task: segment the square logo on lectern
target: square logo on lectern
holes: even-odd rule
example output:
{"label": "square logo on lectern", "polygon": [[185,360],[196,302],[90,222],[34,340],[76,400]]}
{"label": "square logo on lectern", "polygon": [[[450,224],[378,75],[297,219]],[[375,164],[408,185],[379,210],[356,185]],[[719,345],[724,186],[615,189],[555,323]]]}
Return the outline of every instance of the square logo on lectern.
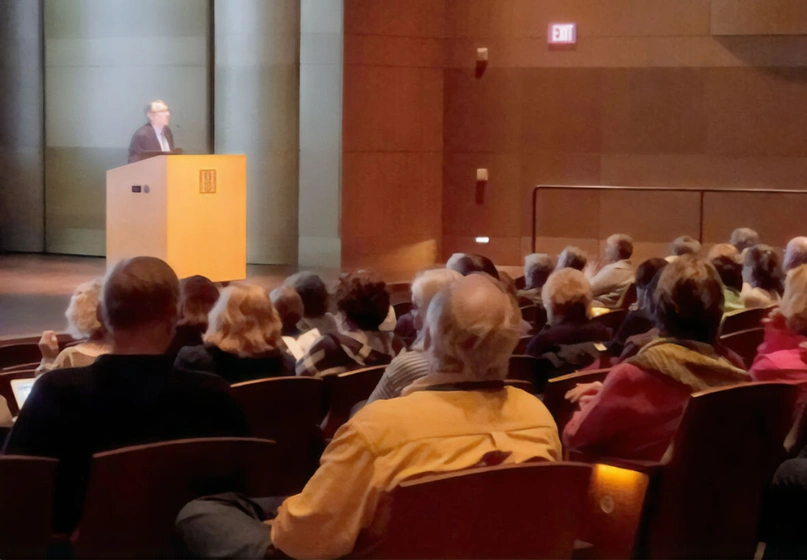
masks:
{"label": "square logo on lectern", "polygon": [[201,194],[215,194],[217,186],[216,175],[216,169],[202,169],[199,173],[199,190]]}

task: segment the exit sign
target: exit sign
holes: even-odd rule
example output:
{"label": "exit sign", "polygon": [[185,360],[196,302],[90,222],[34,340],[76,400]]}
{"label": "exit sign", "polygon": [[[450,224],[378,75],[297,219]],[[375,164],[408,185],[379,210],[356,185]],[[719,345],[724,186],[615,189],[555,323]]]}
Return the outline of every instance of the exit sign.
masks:
{"label": "exit sign", "polygon": [[555,23],[549,25],[548,40],[550,46],[562,46],[575,45],[577,40],[576,23]]}

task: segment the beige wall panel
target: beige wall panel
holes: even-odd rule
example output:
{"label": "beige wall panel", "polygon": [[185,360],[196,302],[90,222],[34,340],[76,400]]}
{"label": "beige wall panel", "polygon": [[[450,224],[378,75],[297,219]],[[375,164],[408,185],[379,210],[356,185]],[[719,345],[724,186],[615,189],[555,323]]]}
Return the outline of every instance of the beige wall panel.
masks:
{"label": "beige wall panel", "polygon": [[599,234],[600,198],[597,191],[585,190],[574,190],[542,189],[538,191],[536,202],[536,237],[567,239],[577,238],[588,239],[597,239]]}
{"label": "beige wall panel", "polygon": [[681,188],[766,188],[807,189],[807,158],[770,157],[766,158],[743,158],[697,155],[615,155],[602,156],[602,184],[611,185],[676,187]]}
{"label": "beige wall panel", "polygon": [[[462,154],[450,153],[445,155],[443,170],[443,230],[446,234],[467,236],[514,237],[521,235],[522,217],[520,191],[520,169],[518,155],[488,154]],[[488,168],[489,180],[482,190],[483,194],[481,202],[477,200],[477,189],[476,172],[477,168]]]}
{"label": "beige wall panel", "polygon": [[521,151],[541,150],[579,152],[599,152],[601,147],[600,123],[602,114],[601,83],[602,70],[596,69],[526,69],[521,72],[521,105],[520,110],[521,140],[520,147]]}
{"label": "beige wall panel", "polygon": [[807,68],[795,69],[763,69],[751,70],[729,69],[713,69],[708,71],[707,86],[709,125],[709,152],[722,155],[743,156],[807,156],[807,95]]}
{"label": "beige wall panel", "polygon": [[344,27],[346,36],[352,34],[421,37],[442,37],[444,28],[445,14],[445,0],[344,0]]}
{"label": "beige wall panel", "polygon": [[519,142],[521,125],[520,106],[520,84],[519,71],[512,69],[489,69],[482,78],[476,78],[471,70],[448,70],[445,74],[445,150],[457,152],[491,152],[504,153],[517,151]]}
{"label": "beige wall panel", "polygon": [[807,34],[807,3],[802,0],[711,0],[711,32],[715,35],[752,35]]}
{"label": "beige wall panel", "polygon": [[438,68],[443,68],[445,64],[443,39],[412,37],[397,37],[362,35],[349,35],[344,38],[344,56],[346,64]]}
{"label": "beige wall panel", "polygon": [[442,165],[442,156],[439,152],[431,153],[345,153],[343,157],[343,210],[342,229],[343,239],[367,239],[375,237],[416,239],[421,240],[439,238],[441,207],[440,173]]}
{"label": "beige wall panel", "polygon": [[697,192],[631,191],[608,190],[600,192],[599,239],[605,239],[613,233],[626,233],[638,240],[666,244],[679,235],[689,235],[697,238],[699,234],[700,197]]}
{"label": "beige wall panel", "polygon": [[641,68],[680,67],[795,66],[807,66],[807,58],[803,54],[807,48],[807,36],[768,37],[764,36],[715,38],[708,36],[666,37],[584,37],[580,37],[575,50],[550,50],[545,38],[501,38],[451,39],[446,42],[446,59],[448,68],[475,68],[476,47],[485,47],[489,49],[490,68],[569,67]]}
{"label": "beige wall panel", "polygon": [[505,237],[491,238],[489,244],[482,244],[476,243],[474,237],[447,235],[443,237],[442,264],[455,252],[467,253],[477,253],[487,256],[498,266],[515,266],[523,264],[523,256],[521,250],[521,237]]}
{"label": "beige wall panel", "polygon": [[346,65],[344,69],[343,148],[344,152],[357,151],[438,151],[442,149],[443,119],[443,74],[439,69],[378,67]]}
{"label": "beige wall panel", "polygon": [[806,231],[804,216],[807,215],[807,194],[747,193],[711,193],[706,195],[704,202],[704,240],[710,243],[726,242],[734,228],[746,226],[758,231],[763,242],[781,248],[794,236],[805,235]]}
{"label": "beige wall panel", "polygon": [[708,129],[707,110],[704,94],[705,71],[690,69],[639,69],[633,70],[611,70],[603,74],[603,108],[602,133],[603,151],[613,153],[699,153],[704,151]]}

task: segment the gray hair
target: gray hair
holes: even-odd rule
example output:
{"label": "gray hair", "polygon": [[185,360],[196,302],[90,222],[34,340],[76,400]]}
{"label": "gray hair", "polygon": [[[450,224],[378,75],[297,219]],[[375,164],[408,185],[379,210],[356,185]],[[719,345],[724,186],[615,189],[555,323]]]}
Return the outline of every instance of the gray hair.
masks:
{"label": "gray hair", "polygon": [[743,252],[744,250],[760,243],[760,236],[755,230],[745,227],[738,228],[733,231],[730,237],[730,244],[734,245],[737,248],[738,252]]}
{"label": "gray hair", "polygon": [[75,339],[89,338],[99,332],[103,327],[98,318],[98,310],[104,279],[98,278],[84,283],[76,287],[71,297],[69,305],[65,313],[68,324],[67,332]]}
{"label": "gray hair", "polygon": [[557,271],[565,268],[570,268],[583,271],[588,261],[586,252],[575,246],[568,246],[563,250],[559,256],[556,268]]}
{"label": "gray hair", "polygon": [[425,313],[435,295],[444,288],[463,277],[458,271],[447,269],[435,269],[422,271],[414,279],[411,286],[412,302],[415,308]]}
{"label": "gray hair", "polygon": [[155,104],[160,104],[167,108],[168,110],[168,107],[166,103],[162,100],[161,99],[157,99],[147,104],[145,108],[145,112],[146,116],[153,112],[153,108]]}
{"label": "gray hair", "polygon": [[427,311],[425,330],[425,343],[432,372],[453,373],[481,380],[493,380],[504,379],[508,372],[509,359],[519,339],[521,316],[516,300],[505,292],[500,285],[485,275],[473,274],[455,281],[435,295]]}
{"label": "gray hair", "polygon": [[626,234],[613,234],[606,239],[606,257],[609,262],[614,262],[628,259],[632,256],[633,250],[633,238]]}
{"label": "gray hair", "polygon": [[544,285],[542,291],[542,300],[547,312],[548,323],[553,324],[560,319],[574,319],[587,317],[589,308],[593,298],[591,285],[583,273],[570,267],[552,273]]}
{"label": "gray hair", "polygon": [[133,329],[159,324],[173,329],[177,320],[180,289],[178,278],[170,266],[159,258],[142,256],[121,261],[109,272],[105,280],[102,299],[102,306],[104,321],[109,331]]}
{"label": "gray hair", "polygon": [[656,319],[662,335],[681,339],[712,343],[716,339],[723,312],[724,295],[720,278],[714,267],[706,261],[690,255],[684,255],[669,264],[661,271],[654,296],[654,307]]}
{"label": "gray hair", "polygon": [[687,254],[697,255],[701,250],[701,243],[697,240],[689,236],[680,236],[673,240],[670,247],[671,255],[680,256]]}
{"label": "gray hair", "polygon": [[795,237],[788,242],[785,252],[783,263],[783,268],[785,272],[807,263],[807,237]]}
{"label": "gray hair", "polygon": [[525,287],[528,289],[537,289],[543,286],[554,269],[554,264],[553,260],[549,255],[541,253],[533,253],[525,257],[524,271],[525,281]]}

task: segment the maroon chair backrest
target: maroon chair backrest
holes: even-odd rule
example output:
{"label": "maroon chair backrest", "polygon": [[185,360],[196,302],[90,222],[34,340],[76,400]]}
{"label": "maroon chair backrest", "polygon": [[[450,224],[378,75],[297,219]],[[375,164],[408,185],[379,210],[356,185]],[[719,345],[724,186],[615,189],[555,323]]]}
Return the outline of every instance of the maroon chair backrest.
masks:
{"label": "maroon chair backrest", "polygon": [[513,352],[513,355],[525,355],[526,350],[529,343],[532,339],[534,335],[527,335],[519,338],[519,340]]}
{"label": "maroon chair backrest", "polygon": [[638,551],[639,557],[658,558],[753,558],[756,549],[762,497],[782,456],[783,442],[792,424],[793,409],[797,389],[793,385],[778,383],[750,383],[696,393],[690,399],[674,439],[671,457],[663,469],[655,491],[648,497],[644,522],[647,531]]}
{"label": "maroon chair backrest", "polygon": [[368,399],[378,384],[385,370],[388,365],[379,365],[324,377],[327,389],[327,397],[330,407],[327,416],[322,424],[323,434],[326,439],[331,439],[339,427],[349,419],[352,409],[359,403]]}
{"label": "maroon chair backrest", "polygon": [[37,343],[31,342],[32,343],[13,344],[4,346],[0,346],[0,368],[5,368],[21,364],[37,362],[41,360],[42,356]]}
{"label": "maroon chair backrest", "polygon": [[413,306],[412,301],[403,301],[392,305],[395,312],[397,320],[399,319],[404,315],[408,313],[412,310]]}
{"label": "maroon chair backrest", "polygon": [[543,402],[555,420],[560,435],[579,407],[577,403],[572,403],[565,398],[566,393],[578,384],[598,381],[603,382],[611,369],[599,369],[574,373],[550,379],[545,386]]}
{"label": "maroon chair backrest", "polygon": [[231,491],[257,496],[277,495],[273,484],[277,460],[277,450],[274,442],[253,438],[205,438],[180,440],[124,448],[93,455],[90,477],[81,521],[72,539],[77,558],[143,558],[178,557],[174,545],[174,523],[179,510],[190,501],[201,496]]}
{"label": "maroon chair backrest", "polygon": [[31,379],[35,377],[35,373],[34,370],[18,370],[20,371],[4,372],[0,373],[0,396],[2,396],[6,399],[8,407],[12,415],[16,415],[19,413],[19,409],[11,387],[11,381],[17,379]]}
{"label": "maroon chair backrest", "polygon": [[628,310],[637,300],[638,293],[636,283],[634,282],[629,285],[627,289],[623,292],[617,305],[617,308],[623,310]]}
{"label": "maroon chair backrest", "polygon": [[614,335],[617,332],[627,316],[628,312],[627,309],[614,309],[609,312],[592,318],[592,321],[602,324],[611,330]]}
{"label": "maroon chair backrest", "polygon": [[720,328],[720,335],[723,336],[737,332],[761,327],[763,319],[769,315],[774,307],[767,307],[765,308],[755,308],[745,309],[729,313],[723,316]]}
{"label": "maroon chair backrest", "polygon": [[52,511],[54,484],[58,462],[54,459],[16,456],[0,456],[0,558],[44,558],[52,533]]}
{"label": "maroon chair backrest", "polygon": [[759,327],[735,332],[721,336],[719,340],[721,345],[737,353],[743,360],[746,368],[750,367],[757,353],[757,349],[764,339],[765,332],[764,328]]}
{"label": "maroon chair backrest", "polygon": [[355,552],[373,558],[571,558],[580,520],[585,506],[592,466],[587,464],[546,462],[484,468],[419,478],[401,483],[381,505],[371,532],[380,538],[373,546]]}
{"label": "maroon chair backrest", "polygon": [[289,495],[299,492],[316,469],[324,445],[319,425],[324,414],[325,382],[321,379],[306,377],[279,377],[239,383],[231,386],[231,393],[242,409],[250,426],[252,436],[275,441],[278,447],[279,465],[279,484],[282,488],[281,495]]}

